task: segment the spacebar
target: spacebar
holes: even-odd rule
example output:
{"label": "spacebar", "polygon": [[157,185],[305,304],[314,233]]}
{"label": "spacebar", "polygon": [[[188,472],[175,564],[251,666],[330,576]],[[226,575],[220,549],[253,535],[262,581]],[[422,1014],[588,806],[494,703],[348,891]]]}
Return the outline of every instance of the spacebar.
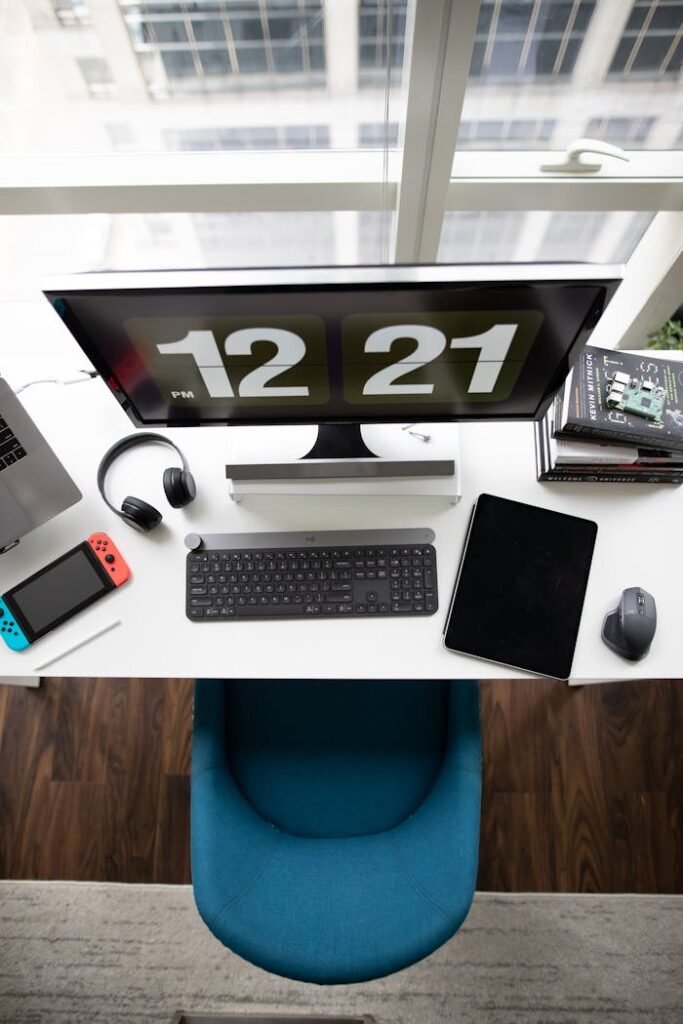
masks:
{"label": "spacebar", "polygon": [[240,617],[255,618],[275,616],[279,615],[292,617],[304,614],[306,609],[305,605],[295,605],[249,606],[236,606],[236,616]]}

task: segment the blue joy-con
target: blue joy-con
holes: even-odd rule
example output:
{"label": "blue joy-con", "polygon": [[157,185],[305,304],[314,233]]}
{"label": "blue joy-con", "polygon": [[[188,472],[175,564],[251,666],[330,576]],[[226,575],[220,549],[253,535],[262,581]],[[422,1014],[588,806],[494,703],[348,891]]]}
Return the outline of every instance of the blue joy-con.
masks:
{"label": "blue joy-con", "polygon": [[23,650],[29,646],[30,642],[14,619],[13,615],[2,597],[0,597],[0,635],[10,649],[14,651],[19,651]]}

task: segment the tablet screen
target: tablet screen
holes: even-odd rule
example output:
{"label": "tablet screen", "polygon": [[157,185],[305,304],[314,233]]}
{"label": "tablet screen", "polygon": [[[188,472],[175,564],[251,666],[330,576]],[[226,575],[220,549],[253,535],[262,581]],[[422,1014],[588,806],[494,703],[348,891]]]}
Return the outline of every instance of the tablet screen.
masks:
{"label": "tablet screen", "polygon": [[445,644],[448,649],[551,677],[566,679],[570,673],[597,530],[595,522],[483,493],[476,502],[444,633]]}

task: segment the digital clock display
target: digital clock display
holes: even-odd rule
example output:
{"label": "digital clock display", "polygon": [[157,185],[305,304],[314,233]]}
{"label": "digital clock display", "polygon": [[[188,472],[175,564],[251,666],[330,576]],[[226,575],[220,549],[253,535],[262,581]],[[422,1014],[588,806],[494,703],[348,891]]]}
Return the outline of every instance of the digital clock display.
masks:
{"label": "digital clock display", "polygon": [[314,286],[100,291],[93,289],[61,297],[49,295],[69,328],[138,424],[388,421],[406,419],[529,418],[536,416],[569,371],[571,351],[588,337],[587,321],[604,306],[606,289],[600,282],[526,282]]}

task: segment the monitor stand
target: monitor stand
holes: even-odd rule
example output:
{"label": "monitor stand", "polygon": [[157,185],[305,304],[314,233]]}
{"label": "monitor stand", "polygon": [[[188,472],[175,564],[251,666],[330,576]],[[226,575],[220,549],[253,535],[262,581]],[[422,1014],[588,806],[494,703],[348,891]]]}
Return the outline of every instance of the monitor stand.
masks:
{"label": "monitor stand", "polygon": [[434,487],[431,493],[452,495],[457,489],[456,461],[458,450],[457,424],[431,424],[421,427],[405,424],[376,424],[342,423],[336,424],[267,427],[263,426],[231,427],[229,434],[232,447],[232,458],[226,468],[226,475],[231,482],[231,494],[235,500],[247,493],[276,493],[415,493],[409,482],[424,481],[418,492],[429,492],[430,482]]}
{"label": "monitor stand", "polygon": [[377,454],[367,446],[362,436],[360,423],[326,423],[318,425],[316,441],[312,447],[302,458],[324,460],[339,459],[378,458]]}

